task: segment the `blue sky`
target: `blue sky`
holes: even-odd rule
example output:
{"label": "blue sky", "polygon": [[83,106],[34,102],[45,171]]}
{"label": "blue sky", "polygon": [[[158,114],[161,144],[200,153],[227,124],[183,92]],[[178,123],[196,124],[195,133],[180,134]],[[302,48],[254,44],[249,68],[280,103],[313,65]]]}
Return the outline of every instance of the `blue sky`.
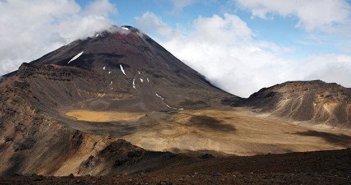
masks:
{"label": "blue sky", "polygon": [[202,74],[210,81],[221,88],[234,94],[246,97],[263,87],[267,87],[281,82],[296,80],[312,80],[319,79],[328,82],[335,82],[347,87],[351,87],[351,80],[350,76],[351,66],[351,0],[345,0],[206,0],[52,0],[48,1],[44,0],[25,1],[15,0],[0,0],[0,59],[0,74],[5,74],[16,69],[24,62],[29,62],[61,46],[69,43],[77,39],[82,39],[109,28],[111,24],[120,25],[131,25],[138,28],[149,35],[179,59]]}

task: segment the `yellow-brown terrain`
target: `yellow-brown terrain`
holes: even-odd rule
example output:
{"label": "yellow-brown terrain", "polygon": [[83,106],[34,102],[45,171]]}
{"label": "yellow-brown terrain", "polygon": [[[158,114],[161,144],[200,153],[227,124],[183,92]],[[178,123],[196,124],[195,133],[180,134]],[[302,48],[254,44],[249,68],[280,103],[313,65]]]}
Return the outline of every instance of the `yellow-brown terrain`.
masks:
{"label": "yellow-brown terrain", "polygon": [[[152,113],[144,115],[150,118],[154,117],[156,124],[146,128],[140,129],[133,133],[122,137],[135,145],[148,150],[157,151],[170,151],[175,152],[198,151],[209,151],[226,154],[244,155],[252,155],[272,153],[302,152],[311,151],[341,149],[351,146],[351,131],[347,129],[331,128],[326,128],[321,125],[311,126],[306,126],[306,124],[300,124],[282,119],[264,116],[263,114],[258,114],[242,108],[235,108],[226,110],[205,109],[193,110],[184,110],[169,115],[162,119],[158,120],[156,118],[157,113]],[[140,119],[143,115],[139,113],[100,112],[90,111],[74,111],[66,112],[66,115],[72,116],[79,120],[84,120],[101,124],[98,122],[127,121],[131,118]]]}

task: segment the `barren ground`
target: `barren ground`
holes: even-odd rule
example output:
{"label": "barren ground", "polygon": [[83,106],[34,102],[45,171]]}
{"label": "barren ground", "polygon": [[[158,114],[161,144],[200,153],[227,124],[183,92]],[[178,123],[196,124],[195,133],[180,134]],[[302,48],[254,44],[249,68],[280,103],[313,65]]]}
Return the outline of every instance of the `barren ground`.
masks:
{"label": "barren ground", "polygon": [[300,152],[325,150],[342,149],[351,146],[351,131],[346,129],[326,128],[322,126],[307,127],[286,120],[269,117],[253,113],[247,110],[241,109],[219,110],[208,109],[204,110],[187,110],[161,116],[156,112],[149,113],[145,115],[138,113],[102,112],[75,110],[68,112],[67,115],[72,116],[79,120],[84,120],[97,123],[106,122],[121,121],[125,124],[129,122],[138,125],[137,119],[141,120],[146,117],[152,120],[152,125],[138,129],[134,132],[122,137],[133,144],[148,150],[157,151],[170,151],[174,152],[197,151],[208,151],[216,153],[232,154],[244,156],[272,153],[277,153]]}
{"label": "barren ground", "polygon": [[145,115],[146,114],[140,113],[120,112],[107,112],[97,111],[77,110],[73,110],[75,111],[70,111],[65,114],[68,116],[73,117],[80,121],[102,122],[124,121],[135,121]]}
{"label": "barren ground", "polygon": [[259,185],[280,185],[284,184],[291,185],[313,185],[317,184],[322,185],[349,185],[351,180],[351,157],[350,149],[346,150],[332,151],[270,155],[247,157],[237,157],[235,156],[223,158],[210,158],[187,164],[181,163],[170,166],[164,166],[157,170],[140,174],[130,175],[108,176],[89,176],[75,177],[71,176],[65,177],[47,177],[34,175],[26,176],[0,177],[0,185],[20,185],[24,184],[47,185],[57,184],[58,185],[70,185],[77,184],[81,185],[100,184],[128,184],[151,185],[155,184],[160,185],[169,185],[174,184],[187,185],[191,184],[206,185],[214,184]]}

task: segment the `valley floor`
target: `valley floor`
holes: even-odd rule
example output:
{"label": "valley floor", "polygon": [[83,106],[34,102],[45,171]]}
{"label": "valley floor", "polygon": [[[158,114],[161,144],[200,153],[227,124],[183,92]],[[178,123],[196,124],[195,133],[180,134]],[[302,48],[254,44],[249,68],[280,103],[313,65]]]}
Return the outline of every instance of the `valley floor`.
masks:
{"label": "valley floor", "polygon": [[207,184],[230,184],[245,185],[249,184],[260,185],[273,185],[278,184],[301,185],[299,184],[310,185],[314,184],[323,185],[349,185],[351,181],[351,149],[345,149],[345,150],[327,151],[300,153],[278,154],[244,157],[235,156],[222,158],[209,158],[188,164],[177,164],[159,169],[155,169],[144,173],[132,175],[108,176],[97,177],[89,176],[76,177],[72,176],[64,177],[47,177],[34,175],[30,176],[22,176],[0,177],[0,185],[16,185],[25,184],[50,185],[54,184],[61,185],[79,184],[79,185],[102,184],[158,184],[162,185],[179,184],[185,185],[192,184],[206,185]]}
{"label": "valley floor", "polygon": [[[89,128],[93,131],[87,130],[81,130],[84,132],[89,132],[93,134],[108,122],[116,122],[114,127],[123,126],[124,123],[135,130],[123,136],[115,134],[116,137],[121,137],[135,145],[147,150],[156,151],[186,152],[191,151],[211,151],[215,153],[219,153],[244,156],[272,153],[279,153],[300,152],[343,149],[351,146],[351,130],[347,129],[329,128],[325,128],[318,126],[306,126],[310,123],[297,124],[291,121],[258,114],[244,108],[226,109],[225,110],[215,109],[207,109],[187,110],[171,113],[158,112],[140,113],[100,112],[85,110],[71,110],[65,114],[78,120],[89,121]],[[84,128],[85,124],[80,124],[77,128]],[[114,135],[113,131],[109,131],[110,135]]]}

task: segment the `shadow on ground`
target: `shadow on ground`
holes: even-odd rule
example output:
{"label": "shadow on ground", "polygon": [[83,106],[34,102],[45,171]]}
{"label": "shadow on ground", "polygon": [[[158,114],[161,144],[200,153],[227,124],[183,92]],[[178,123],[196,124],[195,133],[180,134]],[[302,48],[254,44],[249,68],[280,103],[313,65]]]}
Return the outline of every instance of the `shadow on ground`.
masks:
{"label": "shadow on ground", "polygon": [[309,130],[310,131],[300,132],[294,133],[301,136],[305,136],[318,137],[330,143],[336,144],[342,146],[351,146],[351,136],[346,135],[342,134],[335,134],[324,132],[315,131]]}
{"label": "shadow on ground", "polygon": [[232,132],[236,130],[236,128],[232,125],[226,124],[219,120],[215,118],[207,116],[192,116],[189,121],[191,125],[197,126],[201,128],[209,129],[217,131],[226,132]]}

